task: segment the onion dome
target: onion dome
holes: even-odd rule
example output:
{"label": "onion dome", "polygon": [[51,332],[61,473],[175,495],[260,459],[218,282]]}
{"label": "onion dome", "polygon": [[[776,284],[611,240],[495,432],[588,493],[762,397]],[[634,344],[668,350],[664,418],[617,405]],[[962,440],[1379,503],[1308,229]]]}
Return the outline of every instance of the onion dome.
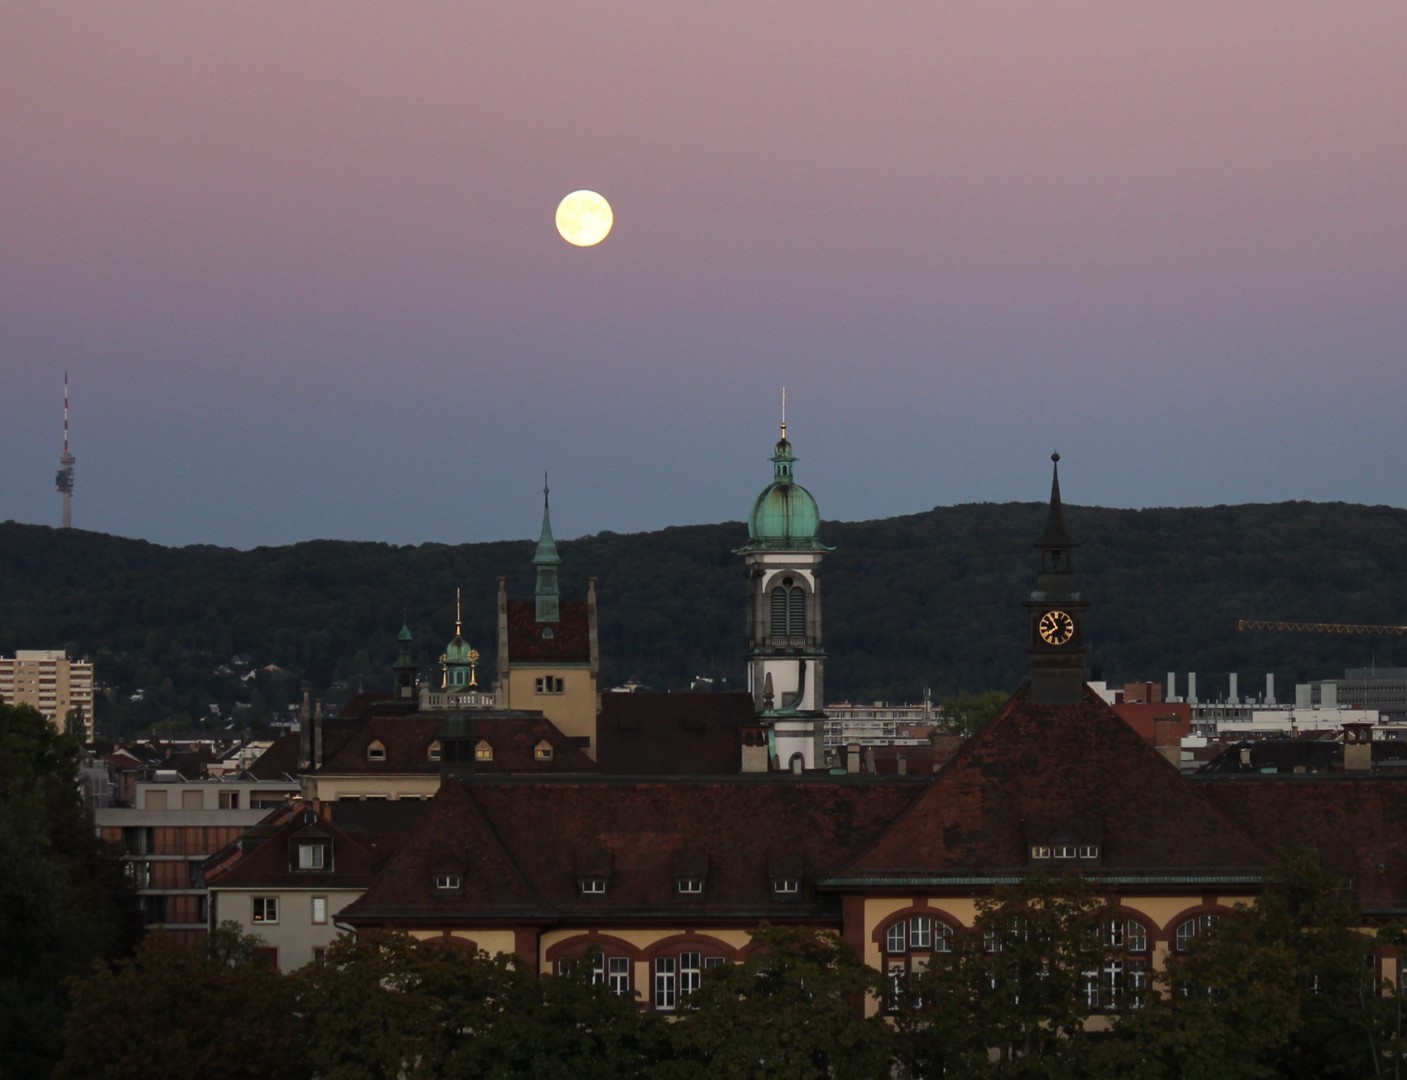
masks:
{"label": "onion dome", "polygon": [[757,496],[748,520],[750,547],[765,547],[786,550],[809,549],[824,549],[816,537],[821,522],[815,498],[804,488],[793,481],[794,456],[783,423],[782,432],[771,459],[774,464],[774,481]]}

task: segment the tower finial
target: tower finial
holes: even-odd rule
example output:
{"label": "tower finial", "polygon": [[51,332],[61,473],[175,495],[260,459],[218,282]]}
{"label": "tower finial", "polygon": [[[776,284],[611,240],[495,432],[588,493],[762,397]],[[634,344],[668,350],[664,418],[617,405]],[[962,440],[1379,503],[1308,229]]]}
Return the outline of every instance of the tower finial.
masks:
{"label": "tower finial", "polygon": [[781,390],[781,432],[780,437],[781,441],[785,441],[787,436],[786,403],[786,389],[784,385]]}

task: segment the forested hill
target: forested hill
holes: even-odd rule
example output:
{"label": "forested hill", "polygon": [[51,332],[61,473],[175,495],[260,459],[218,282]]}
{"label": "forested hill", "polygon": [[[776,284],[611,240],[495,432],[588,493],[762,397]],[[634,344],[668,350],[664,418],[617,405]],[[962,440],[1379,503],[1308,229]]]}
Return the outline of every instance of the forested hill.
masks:
{"label": "forested hill", "polygon": [[[482,652],[491,679],[497,577],[505,575],[512,595],[531,596],[533,541],[415,546],[322,541],[244,551],[198,546],[176,549],[88,532],[4,523],[0,528],[0,655],[22,648],[59,648],[96,660],[99,681],[110,688],[98,710],[109,731],[168,717],[207,717],[214,703],[228,719],[235,701],[250,701],[256,717],[284,708],[304,679],[320,694],[337,682],[385,687],[404,615],[424,669],[430,668],[453,633],[455,588],[463,588],[466,637]],[[1079,542],[1075,564],[1092,604],[1088,614],[1093,675],[1118,682],[1197,670],[1201,697],[1225,693],[1226,672],[1240,671],[1243,693],[1262,687],[1264,672],[1275,672],[1283,698],[1293,681],[1339,674],[1345,666],[1407,666],[1407,639],[1236,632],[1237,617],[1407,624],[1407,512],[1398,508],[1300,503],[1138,511],[1067,506],[1067,522]],[[823,579],[828,699],[915,699],[927,685],[935,695],[1016,687],[1026,663],[1024,598],[1036,575],[1032,542],[1044,525],[1044,504],[966,504],[887,520],[823,524],[822,538],[837,549],[826,556]],[[627,535],[606,533],[560,543],[564,596],[581,597],[589,574],[598,578],[603,688],[636,676],[656,689],[684,687],[695,674],[740,680],[745,584],[736,550],[746,539],[737,522]],[[284,671],[248,674],[271,663]]]}

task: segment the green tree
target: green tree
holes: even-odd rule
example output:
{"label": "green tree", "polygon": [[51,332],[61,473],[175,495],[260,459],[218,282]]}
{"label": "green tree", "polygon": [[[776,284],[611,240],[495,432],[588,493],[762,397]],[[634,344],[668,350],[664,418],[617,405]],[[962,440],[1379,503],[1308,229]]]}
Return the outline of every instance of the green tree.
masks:
{"label": "green tree", "polygon": [[60,1080],[101,1076],[109,1080],[203,1077],[218,1078],[296,1078],[308,1075],[298,1053],[298,1023],[285,977],[255,959],[256,939],[243,939],[234,924],[227,924],[213,935],[209,947],[188,945],[159,934],[148,936],[133,959],[101,965],[90,975],[75,979],[64,1055],[53,1075]]}
{"label": "green tree", "polygon": [[1285,855],[1277,864],[1255,906],[1239,908],[1208,933],[1199,935],[1185,956],[1170,960],[1165,983],[1172,1007],[1145,1010],[1127,1016],[1100,1053],[1102,1066],[1141,1079],[1235,1080],[1276,1077],[1297,1078],[1370,1077],[1386,1075],[1387,1056],[1395,1045],[1396,1005],[1377,982],[1370,957],[1375,943],[1361,932],[1359,910],[1348,884],[1325,870],[1316,852]]}
{"label": "green tree", "polygon": [[968,737],[975,735],[993,718],[1010,697],[1009,693],[1001,691],[988,691],[980,693],[963,692],[942,702],[939,728]]}
{"label": "green tree", "polygon": [[751,936],[755,949],[744,963],[712,969],[688,1001],[688,1009],[671,1029],[679,1059],[663,1067],[658,1074],[671,1077],[775,1078],[781,1080],[826,1077],[872,1078],[889,1074],[893,1033],[883,1016],[863,1017],[860,1005],[883,991],[883,979],[834,934],[809,928],[784,928],[764,924]]}
{"label": "green tree", "polygon": [[1105,901],[1081,879],[1034,876],[1019,885],[1002,888],[980,902],[972,931],[953,938],[953,952],[936,956],[929,970],[892,989],[899,1061],[909,1075],[1044,1077],[1079,1077],[1087,1074],[1090,1045],[1086,1027],[1093,1009],[1086,991],[1091,971],[1096,979],[1104,953],[1102,929],[1108,917]]}
{"label": "green tree", "polygon": [[116,857],[95,839],[82,805],[77,784],[78,745],[31,708],[0,705],[0,1018],[0,1076],[45,1076],[60,1055],[68,995],[63,980],[90,969],[95,959],[112,957],[131,947],[139,930]]}

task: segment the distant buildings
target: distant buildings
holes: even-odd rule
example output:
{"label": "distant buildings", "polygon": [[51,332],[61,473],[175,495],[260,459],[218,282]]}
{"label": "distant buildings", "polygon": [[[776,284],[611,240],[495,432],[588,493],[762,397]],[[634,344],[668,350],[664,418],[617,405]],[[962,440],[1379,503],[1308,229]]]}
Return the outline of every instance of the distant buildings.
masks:
{"label": "distant buildings", "polygon": [[53,722],[60,731],[70,731],[82,743],[93,738],[93,667],[90,661],[69,660],[64,650],[18,650],[14,658],[0,657],[0,701],[13,705],[30,705]]}

